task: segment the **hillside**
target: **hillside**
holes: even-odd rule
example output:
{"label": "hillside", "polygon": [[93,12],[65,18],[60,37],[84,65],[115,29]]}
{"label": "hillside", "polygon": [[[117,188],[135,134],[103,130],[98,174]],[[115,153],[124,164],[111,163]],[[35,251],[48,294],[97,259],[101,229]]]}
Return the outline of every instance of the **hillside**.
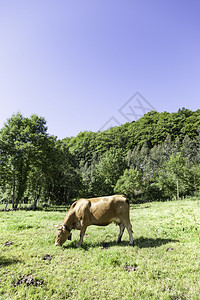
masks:
{"label": "hillside", "polygon": [[101,132],[81,132],[76,137],[66,138],[61,141],[49,135],[45,119],[34,115],[29,118],[25,118],[19,113],[10,117],[0,131],[0,197],[7,206],[11,202],[13,208],[17,208],[24,201],[32,202],[32,209],[36,208],[38,203],[48,203],[58,204],[67,203],[78,197],[89,197],[121,193],[126,194],[133,202],[158,200],[177,199],[200,192],[200,110],[193,112],[184,108],[175,113],[166,112],[160,113],[153,111],[146,114],[136,122],[129,123]]}
{"label": "hillside", "polygon": [[83,159],[86,161],[92,157],[93,153],[103,153],[112,147],[118,149],[122,149],[126,154],[129,150],[133,150],[137,146],[142,147],[145,143],[149,149],[156,145],[163,143],[169,135],[174,142],[178,137],[181,145],[186,135],[190,138],[194,140],[198,137],[198,128],[200,128],[200,110],[193,112],[184,108],[175,113],[171,113],[166,112],[160,113],[153,111],[146,114],[137,121],[118,126],[102,132],[97,132],[97,133],[89,131],[80,132],[76,137],[68,138],[64,139],[71,152],[76,154],[77,159]]}
{"label": "hillside", "polygon": [[139,198],[142,200],[160,200],[189,195],[193,194],[199,190],[199,167],[200,159],[199,155],[200,143],[200,110],[193,112],[184,108],[175,113],[171,113],[166,112],[160,113],[152,111],[145,115],[136,122],[127,123],[118,127],[115,127],[103,132],[82,132],[75,137],[63,139],[70,152],[76,159],[81,171],[84,186],[83,193],[87,196],[106,194],[110,194],[115,192],[124,193],[133,199]]}

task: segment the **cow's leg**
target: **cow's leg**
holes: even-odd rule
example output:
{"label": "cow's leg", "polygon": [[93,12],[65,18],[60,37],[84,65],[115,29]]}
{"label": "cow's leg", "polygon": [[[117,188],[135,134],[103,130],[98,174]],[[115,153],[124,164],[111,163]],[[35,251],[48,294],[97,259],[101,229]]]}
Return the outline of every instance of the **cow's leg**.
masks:
{"label": "cow's leg", "polygon": [[130,222],[129,220],[129,222],[126,220],[123,221],[123,222],[128,232],[129,236],[129,244],[132,245],[133,245],[133,238],[132,234],[133,230],[132,232],[132,226]]}
{"label": "cow's leg", "polygon": [[76,246],[77,248],[81,246],[83,239],[84,236],[87,228],[87,226],[82,226],[81,228],[80,235],[80,239],[77,245]]}
{"label": "cow's leg", "polygon": [[120,230],[120,232],[116,242],[119,243],[121,242],[121,240],[125,227],[123,223],[122,222],[119,226]]}

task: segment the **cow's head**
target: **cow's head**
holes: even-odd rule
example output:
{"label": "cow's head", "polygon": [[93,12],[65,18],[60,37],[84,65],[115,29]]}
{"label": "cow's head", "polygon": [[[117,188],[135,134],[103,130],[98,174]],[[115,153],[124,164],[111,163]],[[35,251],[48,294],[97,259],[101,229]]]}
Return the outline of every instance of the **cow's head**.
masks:
{"label": "cow's head", "polygon": [[57,228],[56,234],[56,238],[55,245],[58,246],[62,246],[64,242],[68,239],[69,240],[71,240],[71,237],[72,235],[70,231],[67,227],[66,225],[62,224],[60,225],[55,225]]}

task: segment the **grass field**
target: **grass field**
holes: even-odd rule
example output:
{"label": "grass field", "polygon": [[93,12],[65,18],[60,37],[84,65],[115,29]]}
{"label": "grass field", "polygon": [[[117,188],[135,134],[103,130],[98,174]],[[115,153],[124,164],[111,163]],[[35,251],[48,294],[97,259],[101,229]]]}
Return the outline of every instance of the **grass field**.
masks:
{"label": "grass field", "polygon": [[75,246],[79,237],[79,231],[72,231],[72,241],[68,241],[61,247],[55,247],[55,229],[52,225],[60,223],[63,219],[66,212],[50,211],[18,211],[0,212],[0,299],[111,299],[200,299],[200,199],[189,199],[184,201],[144,204],[131,206],[131,220],[134,232],[135,246],[128,246],[128,235],[125,231],[121,245],[115,244],[119,229],[113,224],[106,227],[98,227],[92,226],[87,229],[82,248],[76,250]]}

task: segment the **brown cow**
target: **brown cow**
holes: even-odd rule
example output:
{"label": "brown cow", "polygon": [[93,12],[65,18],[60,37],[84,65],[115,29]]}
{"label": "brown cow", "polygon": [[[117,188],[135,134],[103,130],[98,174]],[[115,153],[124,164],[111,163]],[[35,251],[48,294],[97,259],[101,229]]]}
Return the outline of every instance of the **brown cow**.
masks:
{"label": "brown cow", "polygon": [[70,208],[62,224],[57,226],[56,239],[55,245],[61,246],[67,239],[71,239],[71,230],[76,229],[80,230],[80,239],[76,247],[80,247],[82,243],[84,235],[88,226],[93,225],[105,226],[111,224],[109,223],[115,222],[120,228],[120,232],[116,243],[120,243],[125,228],[125,226],[129,234],[129,244],[133,245],[132,227],[130,222],[129,213],[129,203],[126,197],[122,195],[114,195],[112,196],[108,196],[95,198],[85,199],[81,199],[73,203]]}

